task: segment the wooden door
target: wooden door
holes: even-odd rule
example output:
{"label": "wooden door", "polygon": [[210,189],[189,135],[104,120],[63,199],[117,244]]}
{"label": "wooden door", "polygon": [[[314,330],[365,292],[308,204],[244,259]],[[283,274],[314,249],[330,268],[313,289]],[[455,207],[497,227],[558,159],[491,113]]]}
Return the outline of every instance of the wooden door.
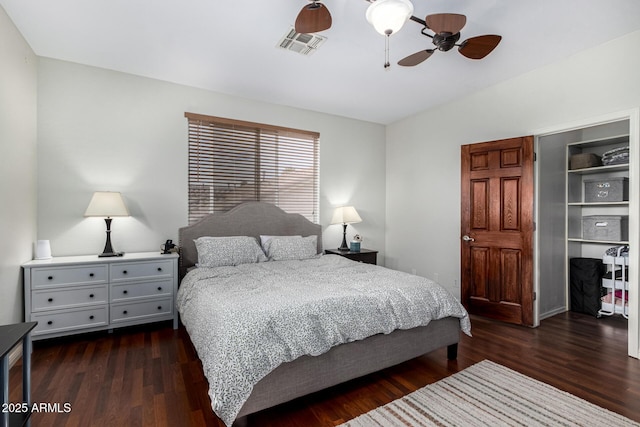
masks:
{"label": "wooden door", "polygon": [[534,196],[533,179],[533,136],[529,136],[461,146],[461,290],[462,302],[470,313],[492,318],[511,323],[533,326],[533,200]]}

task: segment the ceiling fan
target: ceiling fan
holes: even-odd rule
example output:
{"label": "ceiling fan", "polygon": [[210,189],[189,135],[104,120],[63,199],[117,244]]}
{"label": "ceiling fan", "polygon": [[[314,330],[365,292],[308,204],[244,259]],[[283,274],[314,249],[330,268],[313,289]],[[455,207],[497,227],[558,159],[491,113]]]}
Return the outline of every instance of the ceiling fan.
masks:
{"label": "ceiling fan", "polygon": [[[460,53],[469,59],[482,59],[494,50],[503,38],[498,35],[485,35],[468,38],[459,44],[460,32],[466,23],[466,16],[461,14],[443,13],[429,15],[423,20],[412,15],[413,11],[413,6],[409,0],[368,0],[371,4],[367,12],[367,20],[382,34],[387,36],[386,57],[385,68],[389,67],[388,56],[388,37],[399,30],[407,20],[411,20],[424,26],[420,33],[432,39],[435,49],[425,49],[408,56],[397,63],[402,66],[415,66],[426,60],[437,50],[445,52],[457,46]],[[299,33],[316,33],[330,28],[332,24],[332,17],[326,6],[318,0],[310,0],[310,3],[304,6],[299,13],[295,22],[295,31]],[[426,30],[434,31],[434,35],[428,34]]]}
{"label": "ceiling fan", "polygon": [[[461,43],[457,43],[461,37],[460,32],[466,23],[466,16],[459,14],[441,13],[429,15],[424,20],[411,16],[410,19],[423,25],[422,34],[432,39],[435,49],[430,49],[422,50],[406,57],[397,63],[402,66],[414,66],[419,64],[426,60],[437,50],[445,52],[451,50],[454,46],[458,46],[458,51],[464,56],[471,59],[481,59],[485,57],[493,51],[501,41],[502,37],[498,35],[484,35],[468,38]],[[428,29],[432,30],[436,34],[432,35],[424,31]]]}

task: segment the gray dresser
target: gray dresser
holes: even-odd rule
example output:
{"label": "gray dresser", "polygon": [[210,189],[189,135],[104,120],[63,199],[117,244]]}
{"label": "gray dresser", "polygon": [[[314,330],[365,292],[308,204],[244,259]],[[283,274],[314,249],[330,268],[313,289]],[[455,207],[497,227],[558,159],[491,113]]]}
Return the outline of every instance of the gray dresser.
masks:
{"label": "gray dresser", "polygon": [[96,255],[84,256],[55,257],[49,260],[33,260],[22,265],[24,273],[25,307],[25,321],[37,321],[39,325],[31,332],[33,340],[115,328],[172,319],[174,328],[178,328],[178,314],[174,304],[178,286],[178,254],[162,255],[158,252],[144,253],[132,253],[119,257],[100,258]]}

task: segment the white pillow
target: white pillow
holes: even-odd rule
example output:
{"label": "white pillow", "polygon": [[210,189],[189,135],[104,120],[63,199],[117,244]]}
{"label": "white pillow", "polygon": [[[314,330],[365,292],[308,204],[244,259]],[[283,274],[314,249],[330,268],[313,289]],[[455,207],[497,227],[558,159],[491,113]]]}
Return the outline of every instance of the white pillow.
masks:
{"label": "white pillow", "polygon": [[294,237],[303,237],[300,235],[283,236],[265,235],[261,235],[260,237],[261,245],[264,249],[266,242],[275,237],[279,238]]}
{"label": "white pillow", "polygon": [[194,240],[198,254],[198,267],[205,267],[234,266],[242,264],[253,263],[267,261],[267,258],[254,237],[246,236],[231,236],[229,237],[201,237]]}
{"label": "white pillow", "polygon": [[313,236],[301,237],[290,236],[284,237],[274,236],[266,241],[263,248],[269,260],[277,261],[284,260],[300,260],[318,257],[317,248],[317,235],[311,235]]}

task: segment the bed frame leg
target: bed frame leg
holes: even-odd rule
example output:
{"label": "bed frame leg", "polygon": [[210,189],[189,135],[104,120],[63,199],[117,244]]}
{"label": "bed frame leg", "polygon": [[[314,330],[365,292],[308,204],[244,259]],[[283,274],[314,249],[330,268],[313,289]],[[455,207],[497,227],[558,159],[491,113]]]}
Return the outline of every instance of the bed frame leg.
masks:
{"label": "bed frame leg", "polygon": [[447,347],[447,359],[450,360],[455,360],[457,359],[458,347],[458,343],[454,343],[456,344],[452,344]]}
{"label": "bed frame leg", "polygon": [[232,427],[247,427],[248,425],[248,416],[243,416],[238,418],[233,422]]}

